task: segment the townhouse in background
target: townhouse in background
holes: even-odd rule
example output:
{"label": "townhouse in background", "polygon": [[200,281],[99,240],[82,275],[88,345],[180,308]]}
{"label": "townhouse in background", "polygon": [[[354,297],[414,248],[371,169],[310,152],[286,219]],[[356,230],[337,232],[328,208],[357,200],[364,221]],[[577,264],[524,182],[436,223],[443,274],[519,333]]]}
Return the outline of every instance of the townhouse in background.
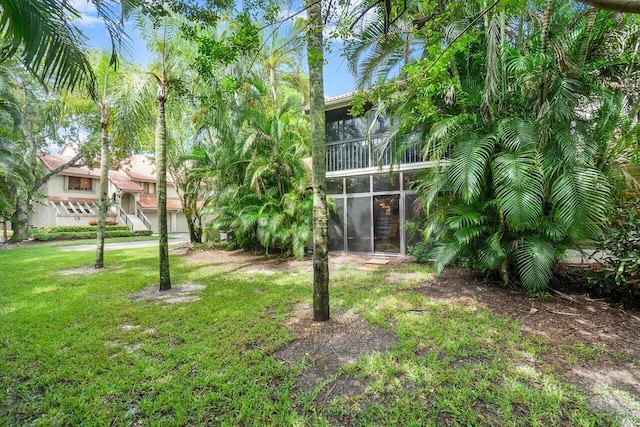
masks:
{"label": "townhouse in background", "polygon": [[[97,220],[99,211],[100,169],[81,166],[67,168],[50,179],[40,190],[42,197],[34,201],[30,215],[30,224],[36,227],[70,225],[88,225],[89,221]],[[107,219],[128,225],[132,230],[149,229],[156,233],[158,228],[155,168],[147,157],[140,155],[134,155],[121,163],[120,168],[109,170],[108,194],[114,204],[109,208]],[[187,222],[174,184],[168,177],[167,188],[167,196],[168,228],[170,233],[188,232]],[[66,144],[58,154],[43,154],[39,157],[46,174],[68,161],[78,152],[72,144]]]}

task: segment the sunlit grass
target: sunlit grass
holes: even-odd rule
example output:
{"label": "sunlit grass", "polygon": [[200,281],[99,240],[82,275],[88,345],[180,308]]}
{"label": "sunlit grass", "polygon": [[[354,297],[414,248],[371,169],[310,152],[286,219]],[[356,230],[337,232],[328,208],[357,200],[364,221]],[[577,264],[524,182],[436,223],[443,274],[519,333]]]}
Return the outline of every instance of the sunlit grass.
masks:
{"label": "sunlit grass", "polygon": [[[107,252],[105,269],[93,274],[73,274],[73,269],[93,264],[94,252],[69,252],[50,246],[32,246],[0,251],[0,425],[181,425],[326,425],[345,418],[358,425],[617,425],[616,418],[588,408],[580,391],[560,380],[540,357],[546,351],[544,340],[523,337],[517,324],[475,307],[432,301],[413,290],[417,282],[384,280],[393,273],[415,274],[428,280],[430,272],[416,266],[374,271],[342,270],[332,277],[332,311],[354,311],[398,335],[398,343],[390,352],[368,354],[349,364],[308,393],[297,392],[296,381],[304,363],[287,365],[273,357],[274,352],[292,339],[284,323],[300,302],[311,302],[311,276],[307,274],[248,274],[225,265],[189,264],[181,257],[171,256],[173,286],[189,282],[206,285],[198,301],[170,305],[149,301],[131,301],[129,295],[157,285],[157,248]],[[356,394],[319,399],[321,388],[342,376],[357,379],[362,386]],[[584,357],[597,357],[598,349],[576,347],[572,350]]]}

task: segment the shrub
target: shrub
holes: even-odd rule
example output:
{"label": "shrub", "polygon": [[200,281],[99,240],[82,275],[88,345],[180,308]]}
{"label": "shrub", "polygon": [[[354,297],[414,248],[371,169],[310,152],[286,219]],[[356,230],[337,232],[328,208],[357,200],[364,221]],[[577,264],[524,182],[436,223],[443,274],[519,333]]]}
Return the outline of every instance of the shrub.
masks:
{"label": "shrub", "polygon": [[[113,226],[118,225],[118,222],[113,220],[107,220],[105,224],[107,225],[105,226]],[[97,226],[98,224],[98,220],[90,220],[89,223],[90,226]]]}
{"label": "shrub", "polygon": [[[97,231],[95,227],[86,227],[90,230],[74,231],[61,230],[49,231],[39,231],[33,235],[35,239],[41,241],[67,240],[80,239],[93,239],[97,238]],[[152,230],[138,230],[134,231],[122,226],[116,227],[108,227],[105,233],[105,238],[116,237],[148,236],[152,235]]]}
{"label": "shrub", "polygon": [[[94,226],[88,225],[73,225],[71,226],[48,226],[39,228],[35,233],[54,233],[77,232],[94,232],[95,234],[96,229]],[[116,224],[114,225],[107,225],[107,230],[129,230],[129,226]]]}
{"label": "shrub", "polygon": [[598,249],[606,254],[602,262],[600,271],[590,272],[587,278],[589,286],[599,294],[611,296],[626,303],[635,304],[640,304],[640,199],[626,201],[624,205],[616,207],[610,215],[611,224],[604,230],[602,239],[597,245]]}
{"label": "shrub", "polygon": [[432,263],[435,255],[434,251],[437,246],[436,242],[433,239],[428,241],[422,241],[413,246],[409,247],[408,250],[409,254],[415,258],[416,262],[424,264]]}

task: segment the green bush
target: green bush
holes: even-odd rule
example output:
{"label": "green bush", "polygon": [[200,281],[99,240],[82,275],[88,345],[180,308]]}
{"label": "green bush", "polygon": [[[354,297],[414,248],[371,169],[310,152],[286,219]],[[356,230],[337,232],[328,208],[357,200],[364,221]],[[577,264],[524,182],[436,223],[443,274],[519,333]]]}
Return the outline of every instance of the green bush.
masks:
{"label": "green bush", "polygon": [[415,258],[416,262],[424,264],[432,263],[435,257],[434,249],[438,246],[434,240],[430,240],[428,241],[422,241],[413,246],[410,246],[408,249],[409,254]]}
{"label": "green bush", "polygon": [[[91,231],[63,231],[45,232],[39,231],[34,234],[34,239],[40,241],[68,240],[81,239],[93,239],[97,238],[97,232],[95,227],[90,227]],[[117,237],[152,236],[152,230],[138,230],[134,231],[127,228],[122,228],[122,226],[118,226],[116,227],[107,227],[105,234],[106,238]]]}
{"label": "green bush", "polygon": [[615,207],[610,216],[610,225],[604,230],[603,238],[597,245],[597,249],[607,254],[601,262],[601,269],[590,273],[587,278],[589,286],[598,294],[610,296],[625,303],[635,305],[640,304],[640,200],[627,200],[624,206]]}
{"label": "green bush", "polygon": [[[89,225],[74,225],[72,226],[48,226],[39,228],[35,233],[49,233],[82,232],[96,232],[96,227]],[[126,225],[122,225],[118,224],[116,225],[107,225],[105,229],[109,231],[118,230],[129,230],[129,227]]]}

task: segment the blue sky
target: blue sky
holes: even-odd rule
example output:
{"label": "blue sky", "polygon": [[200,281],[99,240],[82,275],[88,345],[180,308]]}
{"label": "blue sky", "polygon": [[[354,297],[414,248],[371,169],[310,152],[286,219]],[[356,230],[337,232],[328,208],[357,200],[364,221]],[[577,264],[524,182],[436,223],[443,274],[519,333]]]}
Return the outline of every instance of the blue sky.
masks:
{"label": "blue sky", "polygon": [[[325,84],[325,96],[330,97],[341,95],[354,91],[354,79],[348,70],[345,58],[341,54],[340,49],[336,46],[325,58],[327,62],[324,72]],[[98,49],[111,49],[110,39],[104,26],[96,16],[94,8],[84,0],[72,0],[71,2],[81,15],[81,19],[77,22],[78,26],[88,38],[89,46]],[[151,56],[146,47],[145,43],[142,39],[138,30],[132,23],[128,23],[125,29],[130,38],[131,51],[128,59],[143,65],[149,61]]]}

